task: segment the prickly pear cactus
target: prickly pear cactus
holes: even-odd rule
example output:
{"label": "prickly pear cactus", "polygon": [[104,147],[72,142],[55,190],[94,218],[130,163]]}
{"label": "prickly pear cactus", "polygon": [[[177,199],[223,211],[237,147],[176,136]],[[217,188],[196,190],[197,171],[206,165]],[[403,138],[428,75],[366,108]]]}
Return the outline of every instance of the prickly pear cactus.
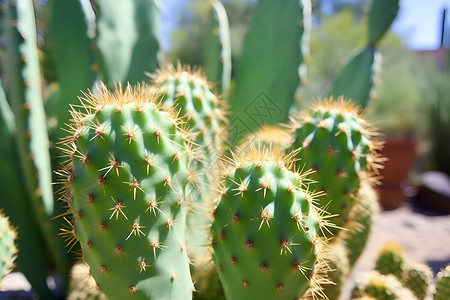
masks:
{"label": "prickly pear cactus", "polygon": [[305,189],[305,174],[299,174],[291,171],[284,165],[290,161],[273,152],[254,150],[247,157],[236,158],[233,167],[228,171],[224,180],[222,194],[214,213],[214,220],[211,228],[213,244],[213,258],[224,288],[226,298],[230,300],[243,299],[299,299],[309,288],[316,289],[319,281],[317,278],[311,279],[317,270],[316,266],[323,258],[319,250],[318,233],[321,229],[321,217],[314,205],[314,196]]}
{"label": "prickly pear cactus", "polygon": [[176,109],[180,110],[180,116],[184,118],[188,127],[194,136],[194,141],[198,146],[202,148],[205,162],[214,164],[221,150],[221,142],[224,138],[219,135],[225,131],[221,128],[225,120],[222,109],[219,105],[218,97],[213,93],[208,82],[200,70],[190,70],[189,68],[178,65],[176,69],[171,64],[151,75],[154,84],[162,95],[162,101],[163,105],[173,105]]}
{"label": "prickly pear cactus", "polygon": [[106,296],[97,288],[97,285],[94,279],[89,273],[89,266],[84,263],[80,262],[75,264],[72,268],[70,274],[69,290],[68,293],[67,300],[107,300]]}
{"label": "prickly pear cactus", "polygon": [[289,150],[300,149],[297,156],[297,168],[312,169],[316,172],[311,177],[316,181],[310,185],[310,189],[323,192],[325,196],[320,199],[320,207],[331,214],[330,222],[336,225],[330,232],[336,233],[340,227],[343,227],[355,202],[355,196],[358,191],[360,183],[360,177],[368,170],[376,170],[378,166],[376,152],[378,145],[373,139],[374,133],[368,123],[359,115],[358,110],[351,102],[347,102],[340,98],[336,100],[331,98],[318,103],[312,107],[312,114],[300,116],[293,118],[292,130],[294,138],[293,143]]}
{"label": "prickly pear cactus", "polygon": [[8,218],[0,211],[0,280],[11,271],[17,253],[17,249],[15,243],[16,237],[17,235],[15,229],[11,225]]}
{"label": "prickly pear cactus", "polygon": [[349,215],[349,220],[345,225],[346,230],[339,231],[339,238],[345,246],[350,267],[351,270],[363,251],[371,234],[373,226],[380,210],[378,202],[378,198],[376,192],[367,180],[361,180],[360,187],[356,197],[356,202]]}
{"label": "prickly pear cactus", "polygon": [[422,300],[426,299],[431,293],[431,288],[434,280],[432,271],[427,265],[420,263],[407,262],[405,266],[403,273],[403,275],[400,279],[401,283],[407,288],[412,291],[418,300]]}
{"label": "prickly pear cactus", "polygon": [[437,275],[436,280],[437,278],[436,285],[436,291],[434,296],[434,300],[443,300],[450,299],[450,265],[447,265],[445,269],[441,270]]}
{"label": "prickly pear cactus", "polygon": [[144,87],[127,87],[124,92],[120,86],[114,92],[110,92],[104,87],[98,91],[99,95],[88,94],[82,102],[80,110],[72,110],[74,122],[69,125],[71,135],[64,140],[69,161],[60,173],[66,175],[65,198],[74,218],[72,234],[80,242],[85,260],[98,286],[109,299],[192,299],[192,284],[189,268],[189,261],[185,244],[185,223],[191,174],[189,163],[191,152],[187,133],[180,129],[180,121],[173,112],[164,111],[155,103],[154,96]]}
{"label": "prickly pear cactus", "polygon": [[405,266],[407,262],[406,254],[403,248],[399,244],[391,242],[392,243],[387,243],[382,247],[375,263],[375,270],[381,274],[386,275],[391,274],[398,278],[402,278],[403,272],[405,270]]}
{"label": "prickly pear cactus", "polygon": [[352,299],[359,299],[366,296],[372,297],[378,300],[414,300],[416,299],[414,295],[407,288],[403,287],[399,280],[395,276],[391,275],[383,275],[376,271],[372,271],[357,278],[356,286],[352,292]]}
{"label": "prickly pear cactus", "polygon": [[323,299],[339,299],[343,291],[343,288],[345,285],[350,272],[350,268],[349,261],[347,255],[347,250],[343,244],[334,240],[330,247],[327,263],[330,268],[328,275],[330,282],[323,285],[323,293],[328,297]]}
{"label": "prickly pear cactus", "polygon": [[180,65],[175,68],[171,64],[151,75],[158,92],[162,94],[162,104],[173,106],[180,111],[180,115],[192,133],[197,152],[200,157],[200,162],[192,165],[198,174],[198,180],[188,216],[188,248],[195,265],[199,265],[203,258],[209,254],[206,246],[209,242],[207,229],[211,222],[208,213],[211,209],[215,191],[211,188],[216,181],[217,175],[217,160],[221,153],[221,141],[225,138],[219,135],[226,131],[222,128],[225,120],[217,96],[210,90],[210,85],[199,70],[194,71]]}

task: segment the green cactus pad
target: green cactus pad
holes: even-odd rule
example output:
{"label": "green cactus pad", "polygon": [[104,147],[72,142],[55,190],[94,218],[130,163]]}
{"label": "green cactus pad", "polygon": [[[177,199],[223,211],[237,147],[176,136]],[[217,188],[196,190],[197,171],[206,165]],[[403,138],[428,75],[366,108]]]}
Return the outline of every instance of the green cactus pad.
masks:
{"label": "green cactus pad", "polygon": [[215,191],[211,187],[215,184],[218,174],[217,161],[222,152],[221,141],[225,138],[219,134],[226,131],[222,128],[225,121],[217,96],[212,92],[206,79],[199,70],[193,71],[180,65],[176,68],[171,65],[168,65],[151,76],[158,92],[162,93],[162,104],[171,106],[180,111],[180,115],[194,136],[193,140],[201,162],[191,165],[198,173],[197,178],[199,182],[192,197],[192,201],[188,217],[187,244],[194,265],[198,265],[204,256],[209,256],[207,245],[209,244],[209,236],[208,229],[212,221],[208,214],[211,209]]}
{"label": "green cactus pad", "polygon": [[415,296],[406,288],[402,286],[402,285],[396,277],[392,275],[383,275],[376,271],[372,271],[357,278],[356,286],[352,292],[352,299],[359,299],[366,296],[372,297],[378,300],[416,300]]}
{"label": "green cactus pad", "polygon": [[89,93],[82,102],[82,111],[72,110],[74,123],[70,125],[72,135],[64,140],[69,158],[67,165],[60,173],[66,175],[66,200],[73,216],[73,233],[81,245],[84,259],[90,267],[90,272],[100,288],[109,299],[192,299],[192,283],[189,271],[189,261],[185,244],[185,223],[191,172],[188,166],[191,155],[187,133],[180,129],[180,121],[175,114],[161,109],[155,102],[154,97],[145,87],[127,88],[124,92],[120,85],[113,94],[103,86],[97,97]]}
{"label": "green cactus pad", "polygon": [[295,140],[289,150],[299,149],[297,165],[298,169],[312,169],[316,172],[311,177],[316,181],[309,186],[312,191],[321,191],[326,195],[320,199],[320,207],[331,214],[330,222],[335,224],[335,228],[331,228],[331,233],[336,233],[342,227],[349,218],[349,214],[356,201],[355,198],[360,186],[360,178],[369,169],[377,170],[378,163],[376,153],[377,143],[372,140],[374,134],[369,125],[358,113],[358,109],[349,102],[345,101],[341,98],[337,100],[330,98],[313,106],[311,115],[302,115],[293,119],[292,129]]}
{"label": "green cactus pad", "polygon": [[345,226],[346,230],[339,231],[339,237],[343,242],[347,250],[347,255],[351,269],[354,266],[364,249],[372,231],[372,227],[374,224],[380,210],[378,202],[378,197],[372,186],[366,180],[362,180],[356,198],[356,202],[350,213],[348,221]]}
{"label": "green cactus pad", "polygon": [[391,242],[392,243],[387,243],[382,247],[375,263],[375,270],[381,274],[386,275],[391,274],[398,278],[402,278],[403,272],[405,269],[405,265],[407,262],[406,254],[403,248],[399,244]]}
{"label": "green cactus pad", "polygon": [[434,300],[445,300],[450,299],[450,265],[447,265],[445,269],[441,270],[437,275],[436,280],[437,278],[436,285],[436,291],[434,296]]}
{"label": "green cactus pad", "polygon": [[17,252],[17,248],[15,244],[16,236],[17,236],[16,231],[11,225],[8,218],[0,211],[0,280],[11,271]]}
{"label": "green cactus pad", "polygon": [[431,269],[426,265],[422,263],[417,263],[407,262],[404,269],[402,278],[400,278],[401,283],[407,288],[412,291],[418,300],[422,300],[427,299],[428,295],[430,295],[430,289],[432,286],[434,278]]}
{"label": "green cactus pad", "polygon": [[329,283],[323,285],[323,292],[327,297],[327,299],[340,299],[340,295],[341,295],[350,271],[349,261],[347,255],[347,250],[342,243],[337,242],[335,239],[330,246],[329,253],[327,261],[328,266],[330,267],[330,271],[328,273]]}
{"label": "green cactus pad", "polygon": [[223,180],[223,190],[221,198],[214,212],[214,221],[211,228],[213,243],[213,258],[225,291],[226,298],[231,300],[242,299],[298,299],[310,288],[317,288],[318,279],[312,280],[313,274],[317,271],[315,267],[323,258],[319,245],[318,232],[321,228],[321,217],[314,206],[315,196],[306,191],[304,175],[292,172],[283,164],[286,160],[281,159],[279,154],[273,152],[253,151],[247,158],[236,158],[234,165]]}

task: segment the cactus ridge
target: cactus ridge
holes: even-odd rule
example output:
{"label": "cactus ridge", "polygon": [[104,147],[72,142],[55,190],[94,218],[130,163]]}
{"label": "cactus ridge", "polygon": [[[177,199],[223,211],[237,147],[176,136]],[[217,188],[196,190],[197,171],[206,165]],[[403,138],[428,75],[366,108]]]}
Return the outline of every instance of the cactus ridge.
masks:
{"label": "cactus ridge", "polygon": [[194,156],[188,133],[182,129],[183,124],[174,112],[164,110],[157,104],[155,96],[145,86],[127,87],[124,91],[119,84],[114,92],[109,92],[105,86],[101,86],[98,97],[89,92],[82,101],[81,110],[74,108],[72,114],[74,121],[69,127],[72,134],[63,140],[69,160],[60,173],[66,176],[63,190],[73,218],[73,234],[80,241],[84,259],[90,267],[90,272],[108,299],[190,299],[192,295],[192,283],[189,271],[189,261],[185,244],[185,223],[188,199],[192,180],[190,162]]}
{"label": "cactus ridge", "polygon": [[[356,194],[359,189],[360,179],[365,174],[377,173],[381,161],[376,151],[379,149],[380,145],[374,138],[376,134],[371,125],[360,116],[358,108],[349,101],[339,98],[335,101],[332,97],[315,104],[312,108],[312,113],[300,115],[292,119],[291,127],[295,139],[289,150],[300,149],[297,156],[299,158],[298,165],[304,164],[304,168],[316,170],[312,177],[316,181],[310,185],[310,189],[324,192],[325,196],[320,199],[320,207],[327,210],[334,217],[329,220],[336,225],[331,232],[336,233],[348,220],[351,209],[356,203]],[[370,176],[366,177],[375,178]]]}
{"label": "cactus ridge", "polygon": [[11,271],[14,266],[14,261],[16,257],[18,251],[15,242],[17,238],[17,234],[15,229],[11,225],[8,217],[4,215],[2,211],[0,211],[0,280]]}
{"label": "cactus ridge", "polygon": [[222,194],[214,213],[214,220],[211,228],[213,248],[213,256],[227,299],[299,299],[305,292],[316,293],[321,291],[319,284],[324,280],[312,274],[321,274],[321,265],[324,260],[324,251],[318,235],[324,223],[321,214],[315,207],[315,195],[307,190],[305,175],[290,171],[286,166],[293,158],[283,157],[274,152],[256,150],[246,157],[232,159],[234,166],[229,169],[223,183]]}

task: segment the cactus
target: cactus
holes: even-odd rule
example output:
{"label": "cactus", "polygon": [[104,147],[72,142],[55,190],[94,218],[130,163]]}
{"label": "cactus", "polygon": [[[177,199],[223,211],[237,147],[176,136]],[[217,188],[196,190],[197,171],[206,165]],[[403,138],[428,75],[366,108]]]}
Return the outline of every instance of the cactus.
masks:
{"label": "cactus", "polygon": [[334,240],[330,246],[328,260],[327,258],[327,263],[330,269],[328,273],[329,283],[323,285],[323,294],[326,295],[326,299],[340,299],[344,286],[348,278],[350,271],[350,267],[349,260],[347,254],[348,249],[341,243]]}
{"label": "cactus", "polygon": [[70,277],[69,289],[68,293],[67,300],[107,300],[106,296],[97,288],[97,284],[93,278],[89,273],[89,266],[84,263],[77,263],[73,265],[71,270]]}
{"label": "cactus", "polygon": [[96,16],[98,33],[95,39],[95,43],[97,51],[97,61],[102,79],[109,86],[119,82],[126,82],[135,83],[145,80],[145,72],[150,72],[157,68],[158,63],[159,41],[159,8],[156,0],[141,1],[143,0],[124,0],[116,1],[114,5],[110,5],[110,1],[98,0],[94,4],[94,9]]}
{"label": "cactus", "polygon": [[317,231],[323,230],[323,219],[314,205],[315,195],[306,190],[305,174],[299,174],[288,170],[291,157],[283,157],[279,153],[252,149],[251,154],[241,158],[236,158],[233,166],[224,179],[221,199],[214,211],[214,220],[211,228],[213,245],[213,258],[227,299],[299,299],[310,287],[315,293],[320,279],[314,276],[324,258],[321,249]]}
{"label": "cactus", "polygon": [[365,248],[380,208],[379,207],[377,194],[371,185],[367,180],[362,180],[360,186],[357,196],[355,205],[350,213],[349,220],[345,225],[346,230],[340,231],[339,237],[344,244],[347,251],[347,255],[350,267],[352,269]]}
{"label": "cactus", "polygon": [[356,286],[352,292],[352,299],[357,299],[361,297],[367,296],[372,297],[378,300],[416,300],[415,296],[409,290],[402,286],[398,279],[392,275],[383,275],[375,271],[371,271],[358,278],[357,281]]}
{"label": "cactus", "polygon": [[450,265],[448,265],[438,273],[436,279],[436,291],[434,295],[434,300],[442,300],[449,299],[450,295]]}
{"label": "cactus", "polygon": [[10,223],[9,218],[0,211],[0,264],[0,280],[12,270],[17,252],[16,242],[17,234],[15,230]]}
{"label": "cactus", "polygon": [[368,41],[366,47],[359,49],[354,52],[336,80],[329,94],[335,97],[344,96],[351,99],[356,103],[364,107],[368,104],[370,98],[370,94],[379,76],[381,65],[381,55],[376,47],[381,39],[385,34],[394,20],[399,9],[399,0],[372,0],[368,16]]}
{"label": "cactus", "polygon": [[297,156],[297,168],[313,169],[315,172],[312,177],[315,181],[310,186],[311,190],[321,191],[326,195],[320,199],[320,208],[330,213],[330,222],[336,225],[329,230],[334,234],[348,221],[351,208],[356,204],[356,194],[359,189],[361,178],[370,171],[377,171],[379,160],[377,155],[378,143],[372,139],[375,134],[368,123],[358,114],[358,109],[350,102],[346,102],[342,98],[335,100],[330,98],[314,105],[312,115],[304,115],[293,118],[292,129],[294,141],[289,151],[299,149]]}
{"label": "cactus", "polygon": [[231,58],[231,44],[230,31],[227,14],[223,5],[220,1],[214,1],[211,5],[210,19],[205,47],[205,73],[209,80],[217,85],[215,89],[223,96],[227,97],[229,94],[231,79],[231,69],[232,65]]}
{"label": "cactus", "polygon": [[399,244],[395,243],[386,243],[382,248],[379,253],[377,259],[375,263],[375,269],[381,274],[386,275],[391,274],[398,278],[401,278],[405,269],[405,265],[407,261],[406,254],[403,248]]}
{"label": "cactus", "polygon": [[432,286],[434,280],[432,271],[430,269],[427,265],[420,263],[407,262],[405,266],[400,282],[407,288],[416,296],[418,300],[422,300],[427,299],[430,294],[430,289]]}
{"label": "cactus", "polygon": [[63,285],[67,281],[70,259],[66,252],[63,241],[55,238],[59,231],[59,223],[49,221],[58,214],[57,207],[54,200],[52,185],[52,170],[50,156],[48,135],[41,88],[41,80],[38,57],[35,20],[33,2],[28,0],[9,1],[7,9],[7,20],[5,30],[8,42],[7,49],[8,58],[6,64],[8,75],[7,97],[15,120],[7,138],[15,144],[8,149],[13,152],[12,160],[5,163],[5,167],[15,163],[14,169],[8,169],[16,174],[11,177],[9,172],[1,175],[13,178],[9,184],[16,183],[15,191],[11,191],[11,187],[6,188],[12,192],[11,198],[17,203],[2,203],[2,207],[19,228],[20,238],[18,242],[22,253],[17,262],[22,271],[33,286],[36,293],[42,298],[51,299],[52,296],[46,282],[47,272],[51,264],[62,277]]}
{"label": "cactus", "polygon": [[105,295],[111,299],[190,299],[192,295],[192,283],[189,271],[189,261],[185,244],[185,222],[192,172],[189,168],[192,155],[188,134],[180,128],[180,121],[173,112],[162,110],[156,103],[156,96],[150,93],[146,87],[127,87],[124,92],[119,85],[113,93],[104,86],[99,90],[99,97],[88,93],[81,104],[85,111],[72,110],[74,123],[70,125],[73,134],[63,140],[69,159],[60,174],[65,176],[65,198],[73,216],[73,239],[78,239],[81,245],[84,259],[90,265],[90,272]]}
{"label": "cactus", "polygon": [[221,141],[225,138],[219,135],[225,131],[223,127],[225,119],[217,97],[211,90],[209,84],[200,70],[192,71],[179,65],[175,68],[170,64],[151,75],[153,83],[159,93],[163,95],[161,101],[163,105],[173,105],[180,111],[180,115],[193,135],[200,161],[194,162],[192,167],[198,174],[197,188],[191,198],[193,202],[190,206],[187,223],[187,239],[188,247],[194,266],[200,264],[208,254],[208,228],[212,220],[207,216],[212,207],[212,201],[214,194],[212,187],[218,175],[216,165],[222,151]]}
{"label": "cactus", "polygon": [[[229,129],[238,129],[240,134],[247,134],[253,130],[265,124],[274,124],[287,121],[287,117],[293,102],[293,96],[305,73],[305,59],[309,53],[308,49],[311,7],[311,0],[289,0],[282,4],[269,0],[260,0],[255,8],[245,41],[242,52],[235,69],[235,88],[230,96],[231,115],[229,120],[236,121],[235,127]],[[236,143],[240,142],[240,136],[232,138]],[[240,126],[241,122],[247,126]]]}

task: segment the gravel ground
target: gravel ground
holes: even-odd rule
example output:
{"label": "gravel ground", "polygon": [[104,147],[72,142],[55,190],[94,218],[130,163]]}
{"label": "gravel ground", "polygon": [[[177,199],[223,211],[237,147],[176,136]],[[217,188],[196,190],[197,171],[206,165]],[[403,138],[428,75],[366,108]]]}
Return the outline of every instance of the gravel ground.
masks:
{"label": "gravel ground", "polygon": [[[401,245],[405,250],[410,261],[421,262],[426,264],[432,269],[434,274],[450,263],[450,215],[440,215],[434,212],[424,210],[415,205],[414,201],[410,200],[402,206],[396,209],[387,211],[382,211],[379,215],[377,222],[368,242],[367,247],[358,261],[351,278],[357,278],[364,272],[373,269],[375,260],[381,247],[387,242],[395,242]],[[347,290],[352,288],[353,281],[350,281]],[[349,299],[349,290],[343,299]]]}

